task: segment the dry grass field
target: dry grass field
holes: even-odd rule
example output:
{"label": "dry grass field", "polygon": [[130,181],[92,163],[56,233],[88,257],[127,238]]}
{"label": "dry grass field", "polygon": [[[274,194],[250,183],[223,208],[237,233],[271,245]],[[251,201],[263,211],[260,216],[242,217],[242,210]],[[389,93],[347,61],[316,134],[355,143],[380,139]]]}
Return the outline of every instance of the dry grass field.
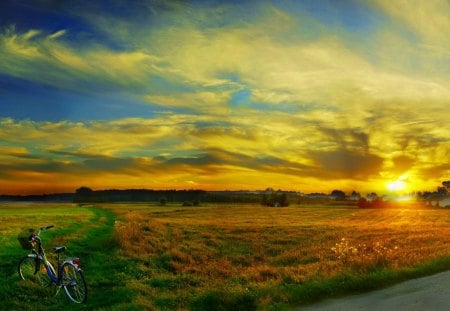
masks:
{"label": "dry grass field", "polygon": [[129,285],[137,294],[135,303],[146,308],[181,308],[206,309],[211,306],[221,306],[225,309],[241,306],[247,308],[289,305],[315,299],[307,295],[295,298],[290,290],[282,291],[290,286],[298,291],[301,286],[309,286],[318,282],[326,286],[328,280],[344,275],[362,277],[387,270],[395,276],[397,271],[408,271],[425,263],[435,262],[440,258],[448,258],[450,247],[450,219],[448,210],[400,207],[395,209],[360,209],[340,206],[271,208],[252,205],[221,205],[191,208],[171,207],[153,207],[134,205],[111,205],[110,207],[119,217],[115,227],[121,255],[136,261],[139,271],[138,275]]}
{"label": "dry grass field", "polygon": [[220,310],[291,309],[326,297],[349,294],[381,287],[407,279],[450,269],[450,210],[406,206],[389,209],[360,209],[349,206],[293,206],[282,208],[274,208],[255,205],[207,205],[196,207],[182,207],[178,205],[159,206],[146,204],[107,204],[96,206],[79,206],[71,204],[0,204],[0,245],[1,277],[5,280],[0,286],[0,297],[3,307],[13,310],[78,310],[78,306],[72,304],[61,294],[54,297],[54,289],[26,288],[17,277],[17,261],[28,252],[20,248],[16,238],[22,228],[54,224],[55,228],[45,232],[44,241],[51,258],[51,245],[68,245],[68,256],[80,256],[89,289],[89,299],[85,308],[91,310]]}

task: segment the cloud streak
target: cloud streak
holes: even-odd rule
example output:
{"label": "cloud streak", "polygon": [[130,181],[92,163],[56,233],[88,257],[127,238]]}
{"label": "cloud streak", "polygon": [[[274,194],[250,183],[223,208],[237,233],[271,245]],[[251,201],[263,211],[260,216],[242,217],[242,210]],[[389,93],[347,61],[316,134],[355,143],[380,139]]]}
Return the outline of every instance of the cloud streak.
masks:
{"label": "cloud streak", "polygon": [[[251,189],[272,186],[307,191],[328,191],[330,181],[346,190],[383,191],[386,182],[408,173],[411,189],[432,187],[448,177],[450,106],[449,50],[450,41],[444,34],[449,25],[447,1],[395,2],[380,0],[351,4],[346,2],[319,10],[312,4],[283,1],[244,4],[222,3],[197,4],[189,2],[167,4],[151,1],[121,8],[121,15],[95,2],[75,10],[67,4],[50,9],[73,22],[54,28],[36,21],[35,25],[4,25],[0,37],[0,90],[5,96],[0,123],[0,157],[2,163],[0,186],[4,191],[20,192],[20,181],[29,180],[36,191],[45,189],[44,179],[50,184],[59,179],[68,181],[61,187],[72,190],[81,183],[99,187],[151,187],[156,188],[187,187],[191,181],[199,187],[214,189],[241,187]],[[34,96],[43,108],[60,99],[56,94],[76,94],[76,100],[58,103],[68,111],[66,120],[43,120],[32,110]],[[5,91],[13,78],[18,84],[46,91],[50,98],[38,98],[31,89],[24,105],[30,105],[29,118],[17,117],[10,105],[28,90]],[[113,111],[123,111],[138,106],[137,117],[111,115]],[[92,118],[76,119],[77,115],[89,116],[88,109],[93,109]],[[356,18],[356,11],[368,18]]]}

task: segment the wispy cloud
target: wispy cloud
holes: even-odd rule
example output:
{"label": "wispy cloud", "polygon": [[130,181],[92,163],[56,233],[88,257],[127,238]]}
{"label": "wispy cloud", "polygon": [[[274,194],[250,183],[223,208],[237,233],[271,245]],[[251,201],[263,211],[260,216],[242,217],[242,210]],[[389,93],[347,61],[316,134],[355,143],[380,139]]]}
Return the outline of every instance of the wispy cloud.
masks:
{"label": "wispy cloud", "polygon": [[[100,4],[92,3],[69,14],[85,23],[83,32],[68,26],[58,29],[7,27],[0,33],[0,75],[18,79],[59,92],[72,92],[102,104],[91,109],[104,109],[105,118],[41,122],[11,117],[0,119],[2,174],[9,177],[0,183],[5,189],[17,189],[24,176],[40,189],[39,180],[56,180],[66,176],[66,189],[82,182],[100,187],[128,185],[161,187],[196,185],[200,187],[219,188],[235,187],[256,188],[275,183],[300,190],[327,189],[323,179],[346,188],[382,189],[385,181],[407,173],[417,186],[427,187],[448,176],[450,117],[449,39],[444,30],[449,28],[448,1],[380,1],[357,2],[356,7],[372,18],[354,20],[344,5],[321,11],[293,1],[236,4],[226,3],[193,4],[188,2],[158,3],[142,1],[138,7],[129,6],[120,13],[94,9]],[[140,103],[153,112],[150,118],[108,118],[108,106]],[[70,111],[77,111],[76,103],[70,102],[70,107]]]}

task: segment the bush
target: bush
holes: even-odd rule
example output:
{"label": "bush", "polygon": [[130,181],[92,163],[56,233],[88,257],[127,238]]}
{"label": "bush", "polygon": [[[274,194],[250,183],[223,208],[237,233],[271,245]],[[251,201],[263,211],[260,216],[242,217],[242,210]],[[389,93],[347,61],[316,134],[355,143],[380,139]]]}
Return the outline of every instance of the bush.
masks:
{"label": "bush", "polygon": [[367,199],[363,198],[361,198],[359,199],[357,204],[359,208],[367,208],[369,207],[369,203]]}
{"label": "bush", "polygon": [[160,198],[159,202],[161,206],[165,206],[167,203],[167,199],[165,197],[161,197],[163,198]]}
{"label": "bush", "polygon": [[284,207],[289,206],[288,198],[287,197],[286,193],[284,193],[279,191],[269,194],[268,196],[265,194],[263,195],[261,204],[265,206],[276,207]]}

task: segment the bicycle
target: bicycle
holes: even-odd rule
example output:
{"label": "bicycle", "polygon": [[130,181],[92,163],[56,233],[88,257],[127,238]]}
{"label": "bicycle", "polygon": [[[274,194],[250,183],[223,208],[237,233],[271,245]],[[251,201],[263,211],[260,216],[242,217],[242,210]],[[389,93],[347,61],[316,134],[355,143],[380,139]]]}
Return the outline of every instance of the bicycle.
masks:
{"label": "bicycle", "polygon": [[40,233],[53,227],[53,225],[41,227],[36,233],[34,229],[28,229],[19,234],[18,240],[24,249],[31,249],[31,253],[21,259],[18,266],[18,271],[19,275],[22,280],[28,280],[39,285],[48,285],[55,284],[57,287],[56,296],[62,287],[70,301],[77,303],[85,303],[87,299],[87,287],[81,267],[79,258],[66,258],[62,261],[59,256],[66,251],[66,246],[53,247],[58,259],[57,270],[55,270],[51,263],[47,259],[41,240]]}

